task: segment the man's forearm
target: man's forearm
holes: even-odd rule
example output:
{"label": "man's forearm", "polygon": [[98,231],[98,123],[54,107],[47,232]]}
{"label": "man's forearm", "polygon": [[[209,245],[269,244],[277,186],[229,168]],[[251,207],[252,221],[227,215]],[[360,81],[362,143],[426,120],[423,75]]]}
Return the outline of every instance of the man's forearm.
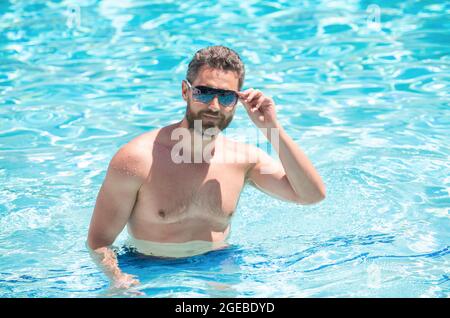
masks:
{"label": "man's forearm", "polygon": [[[306,204],[315,203],[324,199],[326,190],[325,191],[325,186],[320,176],[308,158],[304,153],[279,124],[276,128],[268,129],[266,136],[278,153],[281,162],[286,173],[286,175],[293,189],[299,198],[299,202]],[[274,138],[276,133],[278,133],[278,138]]]}

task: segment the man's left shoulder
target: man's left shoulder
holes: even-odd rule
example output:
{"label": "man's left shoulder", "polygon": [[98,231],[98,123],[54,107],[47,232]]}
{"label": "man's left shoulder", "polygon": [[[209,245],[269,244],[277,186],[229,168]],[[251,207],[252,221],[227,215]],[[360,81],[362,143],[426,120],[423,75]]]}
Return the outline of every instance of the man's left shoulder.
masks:
{"label": "man's left shoulder", "polygon": [[233,158],[236,163],[244,164],[249,166],[248,168],[256,164],[261,156],[263,151],[259,148],[251,144],[246,143],[226,138],[227,139],[223,139],[226,150],[229,154],[227,158]]}

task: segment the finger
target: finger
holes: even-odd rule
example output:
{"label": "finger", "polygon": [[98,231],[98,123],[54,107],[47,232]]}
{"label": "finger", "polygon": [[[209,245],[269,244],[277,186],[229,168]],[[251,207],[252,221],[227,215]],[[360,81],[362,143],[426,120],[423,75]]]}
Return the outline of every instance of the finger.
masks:
{"label": "finger", "polygon": [[249,104],[247,98],[249,97],[244,97],[239,99],[241,103],[245,106],[249,106]]}
{"label": "finger", "polygon": [[250,92],[249,93],[244,100],[244,101],[248,103],[251,99],[257,92],[257,90],[253,90]]}
{"label": "finger", "polygon": [[252,103],[252,105],[250,105],[250,109],[252,113],[253,113],[259,110],[261,106],[265,99],[266,98],[262,95],[257,99],[256,100],[254,99]]}
{"label": "finger", "polygon": [[257,109],[259,109],[264,102],[265,101],[265,97],[263,96],[261,96],[257,101],[255,107]]}
{"label": "finger", "polygon": [[248,94],[248,92],[244,91],[239,92],[238,90],[237,94],[239,98],[243,98],[247,96]]}
{"label": "finger", "polygon": [[244,91],[238,92],[237,93],[239,97],[240,98],[244,99],[248,97],[247,96],[255,89],[251,88]]}
{"label": "finger", "polygon": [[258,90],[254,90],[254,91],[250,93],[246,100],[247,103],[249,103],[256,97],[258,97],[263,93]]}

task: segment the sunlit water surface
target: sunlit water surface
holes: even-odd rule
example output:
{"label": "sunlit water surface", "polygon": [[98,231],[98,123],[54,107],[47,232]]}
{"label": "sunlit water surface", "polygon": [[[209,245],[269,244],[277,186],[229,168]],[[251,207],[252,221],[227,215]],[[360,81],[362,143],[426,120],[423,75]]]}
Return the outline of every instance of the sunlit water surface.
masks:
{"label": "sunlit water surface", "polygon": [[[449,269],[450,217],[450,137],[449,85],[450,81],[450,5],[443,1],[231,1],[160,1],[77,1],[79,8],[66,1],[3,1],[0,5],[0,297],[72,297],[135,296],[139,292],[151,297],[450,297]],[[316,206],[299,206],[275,200],[253,188],[244,188],[232,226],[229,249],[181,260],[146,259],[123,249],[124,232],[116,241],[121,269],[138,277],[142,284],[132,292],[114,293],[108,289],[108,281],[92,262],[85,247],[86,235],[95,200],[109,161],[117,149],[135,136],[181,119],[186,109],[179,90],[190,58],[197,49],[214,44],[228,45],[240,53],[247,67],[246,88],[255,87],[274,97],[277,103],[279,120],[316,166],[327,186],[327,199]],[[239,108],[230,128],[252,127],[243,107]],[[377,24],[377,10],[382,14]]]}

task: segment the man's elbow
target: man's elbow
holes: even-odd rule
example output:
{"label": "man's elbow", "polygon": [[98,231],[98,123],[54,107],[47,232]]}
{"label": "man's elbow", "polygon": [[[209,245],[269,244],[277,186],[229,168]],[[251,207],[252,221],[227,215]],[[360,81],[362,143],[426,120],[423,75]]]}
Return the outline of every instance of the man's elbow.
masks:
{"label": "man's elbow", "polygon": [[94,251],[95,250],[100,247],[98,243],[92,238],[93,237],[89,235],[86,241],[86,246],[90,249]]}
{"label": "man's elbow", "polygon": [[300,205],[310,205],[318,203],[322,201],[326,198],[326,191],[324,186],[323,188],[312,194],[308,196],[298,196],[295,202]]}
{"label": "man's elbow", "polygon": [[109,246],[113,243],[112,241],[103,239],[89,232],[86,242],[87,247],[94,251],[99,249],[100,248],[104,248]]}

